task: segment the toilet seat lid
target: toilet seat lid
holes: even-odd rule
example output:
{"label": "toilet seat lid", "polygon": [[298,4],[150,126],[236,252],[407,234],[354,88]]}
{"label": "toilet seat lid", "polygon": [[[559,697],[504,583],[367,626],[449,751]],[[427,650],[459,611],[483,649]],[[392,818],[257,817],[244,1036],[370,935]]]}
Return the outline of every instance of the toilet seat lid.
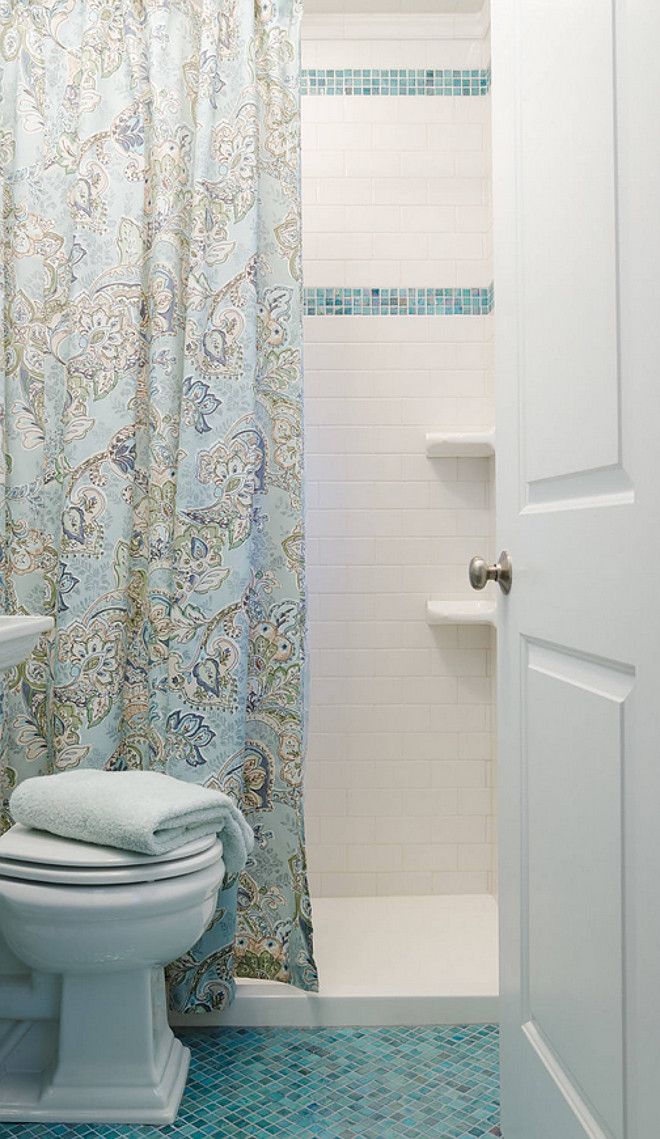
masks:
{"label": "toilet seat lid", "polygon": [[17,862],[38,863],[71,869],[85,869],[124,868],[146,864],[153,865],[185,859],[206,851],[218,840],[215,834],[196,839],[168,853],[153,855],[92,844],[58,836],[17,823],[0,837],[0,859],[10,859]]}

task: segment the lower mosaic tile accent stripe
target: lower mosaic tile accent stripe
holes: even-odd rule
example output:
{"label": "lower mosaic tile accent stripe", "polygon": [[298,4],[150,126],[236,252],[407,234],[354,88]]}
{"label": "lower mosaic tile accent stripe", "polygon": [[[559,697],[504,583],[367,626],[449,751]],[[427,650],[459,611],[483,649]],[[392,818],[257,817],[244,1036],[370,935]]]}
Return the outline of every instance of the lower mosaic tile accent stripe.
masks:
{"label": "lower mosaic tile accent stripe", "polygon": [[468,70],[432,69],[304,69],[301,74],[301,95],[413,96],[474,96],[487,95],[491,88],[491,66],[487,68]]}
{"label": "lower mosaic tile accent stripe", "polygon": [[393,316],[488,315],[494,308],[494,288],[492,283],[489,287],[477,288],[308,288],[304,289],[304,312],[306,316]]}
{"label": "lower mosaic tile accent stripe", "polygon": [[140,1125],[104,1126],[92,1124],[2,1124],[2,1138],[41,1139],[219,1139],[484,1139],[502,1136],[499,1127],[498,1030],[496,1025],[318,1029],[227,1029],[178,1033],[192,1051],[190,1075],[177,1123],[164,1128]]}

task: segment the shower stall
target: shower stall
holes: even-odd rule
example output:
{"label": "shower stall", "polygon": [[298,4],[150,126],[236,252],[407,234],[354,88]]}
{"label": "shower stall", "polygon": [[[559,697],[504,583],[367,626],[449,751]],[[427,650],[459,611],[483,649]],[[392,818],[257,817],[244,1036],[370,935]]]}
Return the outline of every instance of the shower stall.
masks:
{"label": "shower stall", "polygon": [[216,1018],[223,1024],[465,1023],[497,1020],[497,947],[493,604],[470,591],[466,566],[475,552],[493,560],[493,296],[490,110],[490,17],[488,0],[306,0],[303,19],[302,72],[303,245],[305,302],[307,535],[311,708],[306,796],[306,828],[320,992],[312,995],[270,981],[239,980],[235,1004]]}

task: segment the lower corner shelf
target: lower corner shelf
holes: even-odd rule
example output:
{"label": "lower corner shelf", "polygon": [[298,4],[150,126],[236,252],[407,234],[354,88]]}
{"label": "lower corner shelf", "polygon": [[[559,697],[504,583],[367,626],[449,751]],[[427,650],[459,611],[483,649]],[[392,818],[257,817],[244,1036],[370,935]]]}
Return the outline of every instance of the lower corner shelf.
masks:
{"label": "lower corner shelf", "polygon": [[497,601],[475,600],[469,598],[464,600],[429,600],[427,604],[427,624],[432,625],[460,624],[481,625],[496,625]]}
{"label": "lower corner shelf", "polygon": [[452,457],[465,458],[488,457],[495,454],[495,434],[494,429],[468,432],[430,432],[426,434],[425,443],[427,457],[432,458]]}

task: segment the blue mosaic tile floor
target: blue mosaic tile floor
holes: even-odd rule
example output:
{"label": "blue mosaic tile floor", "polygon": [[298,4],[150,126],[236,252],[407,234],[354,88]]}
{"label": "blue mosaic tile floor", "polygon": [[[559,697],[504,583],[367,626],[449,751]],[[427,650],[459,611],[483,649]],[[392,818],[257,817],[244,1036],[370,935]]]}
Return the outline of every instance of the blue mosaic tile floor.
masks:
{"label": "blue mosaic tile floor", "polygon": [[498,1124],[498,1033],[495,1025],[470,1026],[314,1029],[232,1029],[180,1034],[192,1051],[190,1076],[177,1123],[169,1127],[18,1124],[1,1124],[3,1138],[15,1135],[21,1139],[96,1139],[170,1137],[177,1139],[485,1139],[501,1135]]}

